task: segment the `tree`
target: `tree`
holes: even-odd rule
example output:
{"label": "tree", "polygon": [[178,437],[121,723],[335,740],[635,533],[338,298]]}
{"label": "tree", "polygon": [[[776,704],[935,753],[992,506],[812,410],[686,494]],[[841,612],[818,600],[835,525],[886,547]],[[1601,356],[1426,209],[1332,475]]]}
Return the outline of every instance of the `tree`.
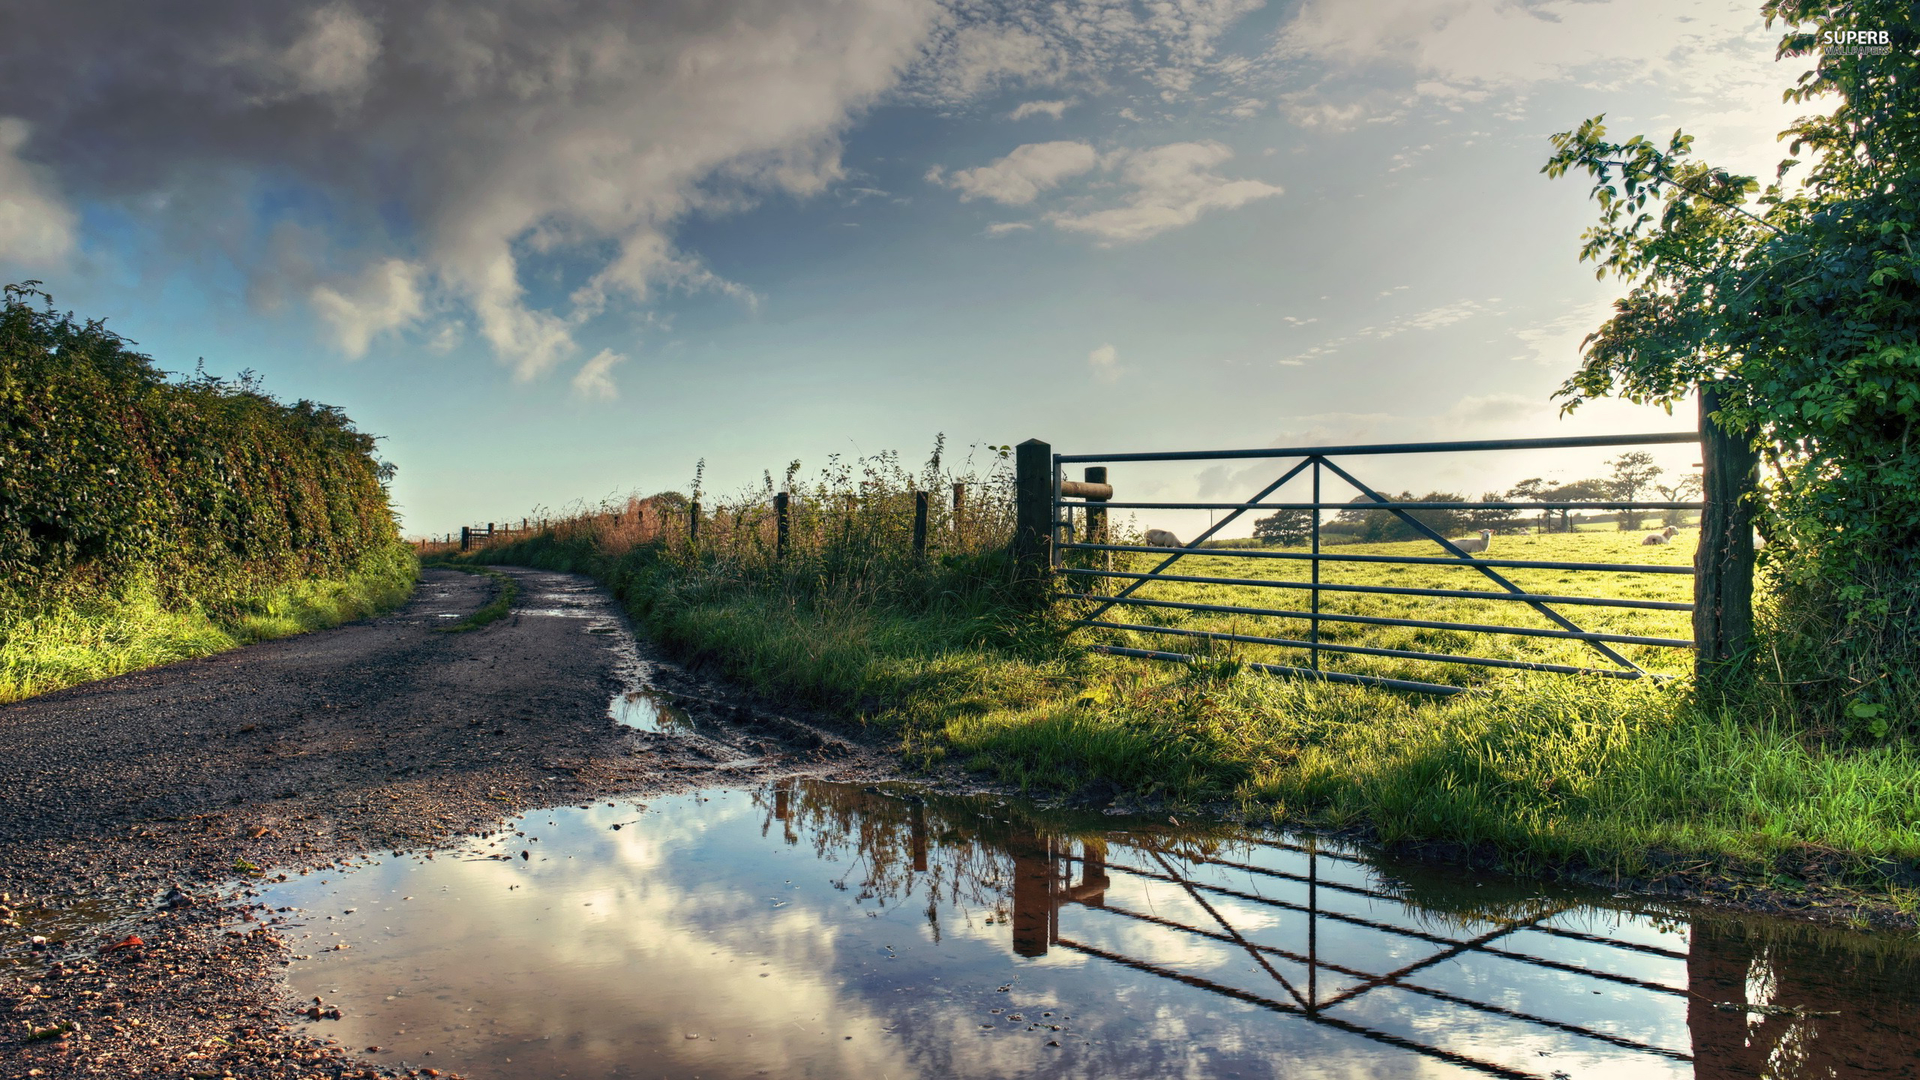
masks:
{"label": "tree", "polygon": [[[1391,542],[1415,539],[1424,536],[1399,515],[1385,510],[1354,510],[1341,510],[1334,520],[1350,527],[1364,542]],[[1467,518],[1467,511],[1447,509],[1417,509],[1405,513],[1444,536],[1456,535],[1464,530]],[[1457,493],[1435,491],[1417,496],[1408,490],[1389,498],[1395,502],[1453,502],[1466,501]],[[1357,496],[1350,502],[1357,506],[1379,505],[1365,496]]]}
{"label": "tree", "polygon": [[[1509,489],[1506,495],[1508,501],[1521,502],[1534,502],[1547,501],[1548,486],[1543,478],[1536,477],[1522,480]],[[1552,532],[1553,511],[1541,510],[1541,532]]]}
{"label": "tree", "polygon": [[[1586,341],[1583,365],[1560,391],[1567,410],[1606,395],[1671,406],[1704,379],[1719,382],[1723,403],[1715,419],[1730,433],[1751,439],[1771,468],[1758,508],[1774,583],[1781,591],[1779,632],[1806,645],[1803,682],[1836,689],[1852,706],[1901,685],[1920,700],[1920,466],[1920,441],[1911,437],[1920,413],[1920,262],[1911,236],[1920,220],[1920,60],[1911,0],[1767,0],[1762,14],[1784,27],[1777,58],[1819,57],[1784,95],[1788,101],[1822,107],[1784,131],[1791,153],[1768,186],[1694,159],[1692,138],[1677,130],[1663,147],[1643,137],[1610,143],[1600,116],[1556,136],[1547,174],[1588,173],[1600,220],[1584,234],[1581,256],[1632,285],[1609,320]],[[1884,32],[1889,47],[1879,56],[1821,47],[1827,29]]]}
{"label": "tree", "polygon": [[1313,511],[1294,509],[1278,511],[1255,521],[1253,533],[1254,538],[1264,543],[1279,546],[1299,545],[1308,542],[1311,536],[1313,520]]}
{"label": "tree", "polygon": [[[1544,496],[1547,501],[1566,502],[1597,501],[1609,498],[1612,491],[1612,481],[1594,478],[1575,481],[1547,489]],[[1559,532],[1574,532],[1573,510],[1562,508],[1551,512],[1559,516]]]}
{"label": "tree", "polygon": [[[1484,529],[1496,532],[1506,532],[1516,527],[1519,517],[1518,511],[1500,509],[1480,509],[1461,512],[1464,532],[1477,532]],[[1479,502],[1514,501],[1496,492],[1482,493]]]}
{"label": "tree", "polygon": [[[1703,483],[1701,473],[1689,473],[1676,478],[1673,483],[1665,485],[1656,485],[1655,489],[1661,496],[1663,501],[1674,502],[1697,501],[1703,493]],[[1686,511],[1680,510],[1663,511],[1662,525],[1679,527],[1684,524]]]}
{"label": "tree", "polygon": [[[1608,481],[1607,497],[1619,501],[1638,501],[1664,471],[1654,463],[1653,455],[1642,450],[1625,453],[1607,462],[1614,470]],[[1641,511],[1623,510],[1620,514],[1620,528],[1631,531],[1641,528],[1642,517]]]}

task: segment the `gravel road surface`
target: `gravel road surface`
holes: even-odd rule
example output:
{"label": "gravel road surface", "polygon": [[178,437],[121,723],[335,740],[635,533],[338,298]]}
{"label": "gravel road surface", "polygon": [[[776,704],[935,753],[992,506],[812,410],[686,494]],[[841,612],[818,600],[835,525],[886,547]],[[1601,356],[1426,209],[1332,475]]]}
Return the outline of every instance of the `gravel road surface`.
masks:
{"label": "gravel road surface", "polygon": [[[410,603],[385,617],[99,682],[0,708],[0,1076],[329,1077],[379,1075],[368,1065],[290,1029],[289,1022],[326,1004],[288,1001],[276,973],[289,956],[272,914],[245,903],[245,881],[316,869],[370,851],[432,848],[531,807],[704,786],[743,785],[793,773],[851,779],[885,776],[890,759],[677,668],[634,639],[611,600],[585,577],[509,568],[521,587],[511,615],[474,632],[441,633],[491,598],[491,578],[429,569]],[[608,702],[636,690],[673,702],[696,720],[694,731],[646,734],[613,721]]]}

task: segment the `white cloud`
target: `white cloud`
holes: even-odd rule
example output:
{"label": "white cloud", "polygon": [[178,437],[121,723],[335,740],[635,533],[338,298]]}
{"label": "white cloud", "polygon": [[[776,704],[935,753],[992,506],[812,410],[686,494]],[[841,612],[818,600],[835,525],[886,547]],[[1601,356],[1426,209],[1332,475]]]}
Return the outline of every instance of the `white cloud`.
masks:
{"label": "white cloud", "polygon": [[1032,224],[1021,222],[1001,222],[988,225],[985,233],[991,237],[998,237],[1019,231],[1028,231],[1033,228]]}
{"label": "white cloud", "polygon": [[1464,397],[1448,410],[1443,419],[1445,426],[1452,430],[1480,431],[1490,425],[1540,421],[1542,427],[1553,415],[1556,408],[1549,402],[1512,393],[1494,394]]}
{"label": "white cloud", "polygon": [[21,119],[0,116],[0,261],[42,267],[62,260],[73,247],[76,216],[61,198],[50,171],[23,160],[18,153],[31,136],[31,126]]}
{"label": "white cloud", "polygon": [[[44,58],[14,52],[0,69],[0,95],[66,155],[51,161],[61,188],[0,187],[16,209],[27,191],[41,249],[59,239],[42,214],[45,190],[121,203],[164,230],[244,251],[232,203],[199,195],[259,175],[329,208],[324,243],[342,250],[406,251],[414,270],[403,290],[383,258],[350,283],[301,289],[350,352],[413,314],[412,299],[452,309],[520,376],[539,375],[576,353],[575,329],[618,298],[643,302],[663,288],[716,289],[753,300],[672,241],[690,214],[736,212],[770,196],[814,197],[844,178],[840,137],[917,63],[942,10],[931,0],[719,0],[682,4],[398,4],[361,16],[350,0],[260,6],[237,0],[205,0],[191,5],[138,5],[114,21],[63,3],[33,5],[21,33],[61,44]],[[555,306],[532,298],[521,275],[527,253],[585,264],[588,285]],[[55,91],[58,54],[102,56],[83,111]],[[317,268],[340,261],[324,248],[312,254]],[[95,117],[112,117],[111,133],[88,126]]]}
{"label": "white cloud", "polygon": [[1065,110],[1073,103],[1065,99],[1061,100],[1037,101],[1023,102],[1008,115],[1009,120],[1018,121],[1031,116],[1046,115],[1056,120],[1062,119]]}
{"label": "white cloud", "polygon": [[924,49],[924,59],[908,74],[906,97],[943,107],[958,107],[993,89],[1070,86],[1098,93],[1111,90],[1116,75],[1136,76],[1169,100],[1198,100],[1212,87],[1244,78],[1250,65],[1244,57],[1220,56],[1219,43],[1235,22],[1263,5],[1263,0],[1153,0],[1139,5],[1129,0],[942,0],[943,11]]}
{"label": "white cloud", "polygon": [[344,3],[336,3],[312,13],[307,31],[288,48],[281,58],[285,73],[300,92],[318,95],[336,95],[357,99],[367,86],[371,67],[380,52],[378,33],[369,21]]}
{"label": "white cloud", "polygon": [[1531,360],[1539,366],[1560,368],[1570,372],[1580,363],[1583,342],[1588,335],[1597,330],[1613,313],[1613,301],[1602,298],[1573,303],[1562,315],[1511,331],[1524,348],[1515,360]]}
{"label": "white cloud", "polygon": [[933,61],[926,69],[933,94],[952,102],[964,101],[1004,84],[1046,84],[1060,77],[1068,61],[1064,46],[1051,36],[1023,26],[988,22],[959,26],[933,47]]}
{"label": "white cloud", "polygon": [[[1285,366],[1294,366],[1338,352],[1344,347],[1358,341],[1390,339],[1411,332],[1422,332],[1440,329],[1480,316],[1495,313],[1501,302],[1499,298],[1490,298],[1484,301],[1465,299],[1394,318],[1382,324],[1365,326],[1348,334],[1326,339],[1286,359],[1277,362]],[[1404,285],[1380,292],[1380,296],[1385,297],[1406,290]]]}
{"label": "white cloud", "polygon": [[1117,348],[1109,342],[1094,349],[1088,355],[1087,362],[1095,377],[1101,381],[1111,383],[1118,378],[1117,357]]}
{"label": "white cloud", "polygon": [[1283,114],[1295,125],[1303,128],[1336,133],[1352,130],[1364,124],[1393,122],[1403,118],[1409,98],[1374,90],[1348,100],[1334,100],[1324,88],[1316,87],[1283,95],[1278,102]]}
{"label": "white cloud", "polygon": [[314,287],[309,298],[315,310],[332,329],[339,348],[351,358],[363,356],[374,338],[383,333],[404,328],[419,318],[423,310],[423,300],[418,282],[421,273],[417,267],[401,259],[391,258],[368,265],[356,279],[340,288],[324,284]]}
{"label": "white cloud", "polygon": [[1031,202],[1043,191],[1056,187],[1062,180],[1094,169],[1098,159],[1091,144],[1073,141],[1022,144],[1004,157],[984,166],[954,172],[943,180],[937,167],[926,176],[928,180],[960,191],[962,202],[984,197],[1008,205],[1023,205]]}
{"label": "white cloud", "polygon": [[1254,201],[1282,194],[1282,188],[1255,180],[1230,180],[1212,171],[1233,157],[1232,150],[1219,142],[1189,142],[1124,153],[1117,158],[1121,180],[1133,189],[1122,206],[1079,213],[1060,211],[1047,217],[1059,229],[1090,234],[1107,243],[1141,240],[1193,222],[1205,211],[1235,209]]}
{"label": "white cloud", "polygon": [[[1405,0],[1379,0],[1364,5],[1336,0],[1306,0],[1278,33],[1273,56],[1284,64],[1316,63],[1332,76],[1358,74],[1374,85],[1359,98],[1343,99],[1340,79],[1283,97],[1282,107],[1296,124],[1338,129],[1373,120],[1399,119],[1416,100],[1457,112],[1471,106],[1513,117],[1531,90],[1542,84],[1571,82],[1609,87],[1632,81],[1653,82],[1691,105],[1688,127],[1728,165],[1765,175],[1781,154],[1773,137],[1802,107],[1781,104],[1780,92],[1799,71],[1772,62],[1781,27],[1768,28],[1750,0]],[[1380,69],[1406,72],[1404,93],[1378,87]]]}
{"label": "white cloud", "polygon": [[618,397],[618,388],[611,376],[612,369],[619,364],[625,362],[628,358],[609,349],[603,349],[582,366],[571,381],[574,392],[585,399],[612,400]]}
{"label": "white cloud", "polygon": [[465,337],[465,326],[457,321],[448,321],[440,325],[427,340],[425,347],[431,352],[442,355],[450,352],[461,344]]}

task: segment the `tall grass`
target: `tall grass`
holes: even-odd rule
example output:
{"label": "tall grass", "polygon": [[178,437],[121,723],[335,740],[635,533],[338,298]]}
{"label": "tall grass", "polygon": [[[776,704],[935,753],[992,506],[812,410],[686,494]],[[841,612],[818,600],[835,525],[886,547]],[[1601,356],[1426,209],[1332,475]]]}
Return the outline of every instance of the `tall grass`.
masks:
{"label": "tall grass", "polygon": [[396,543],[369,556],[344,576],[262,586],[186,601],[167,597],[151,572],[136,572],[94,587],[72,588],[50,599],[44,593],[0,602],[0,704],[127,672],[216,653],[248,644],[334,626],[397,607],[412,592],[418,567],[410,550]]}
{"label": "tall grass", "polygon": [[[1696,701],[1685,677],[1663,684],[1504,672],[1468,680],[1477,689],[1445,700],[1265,677],[1244,668],[1256,647],[1201,643],[1192,665],[1157,665],[1097,655],[1052,612],[1019,608],[1003,549],[1011,530],[1000,463],[972,481],[1001,501],[976,534],[944,527],[924,560],[908,548],[913,491],[934,488],[934,475],[910,474],[885,457],[829,470],[801,491],[786,560],[774,558],[772,479],[730,500],[706,500],[696,543],[684,495],[581,510],[544,533],[479,557],[590,573],[606,583],[653,636],[689,660],[710,665],[769,694],[804,701],[894,735],[917,764],[957,763],[1031,791],[1102,800],[1116,795],[1167,808],[1222,807],[1279,820],[1368,828],[1385,840],[1444,841],[1494,850],[1519,867],[1577,864],[1630,874],[1709,870],[1721,874],[1844,876],[1864,887],[1894,889],[1888,876],[1920,859],[1920,751],[1902,740],[1868,745],[1828,743],[1770,708],[1746,712]],[[1438,632],[1414,631],[1393,640],[1418,649],[1457,647]],[[1664,598],[1681,579],[1654,578],[1624,591]],[[1673,613],[1630,612],[1620,627],[1648,629]],[[1630,542],[1598,535],[1538,540],[1601,547]],[[1402,601],[1353,596],[1351,610],[1395,609]],[[1391,570],[1408,584],[1459,570]],[[1529,585],[1561,592],[1574,586],[1545,571]],[[1354,669],[1407,675],[1396,663],[1366,661]]]}

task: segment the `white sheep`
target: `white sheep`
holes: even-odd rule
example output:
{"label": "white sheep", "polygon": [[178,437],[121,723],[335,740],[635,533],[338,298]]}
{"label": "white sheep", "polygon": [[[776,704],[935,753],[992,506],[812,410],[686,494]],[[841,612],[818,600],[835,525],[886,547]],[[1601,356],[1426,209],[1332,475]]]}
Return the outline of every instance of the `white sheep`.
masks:
{"label": "white sheep", "polygon": [[1490,545],[1492,531],[1488,529],[1482,529],[1477,540],[1472,538],[1453,541],[1454,546],[1467,553],[1485,552]]}
{"label": "white sheep", "polygon": [[1669,544],[1679,530],[1673,526],[1668,526],[1660,532],[1647,534],[1642,541],[1642,546]]}
{"label": "white sheep", "polygon": [[1160,529],[1148,529],[1145,533],[1145,542],[1147,546],[1162,547],[1184,547],[1182,541],[1174,534],[1168,531]]}

